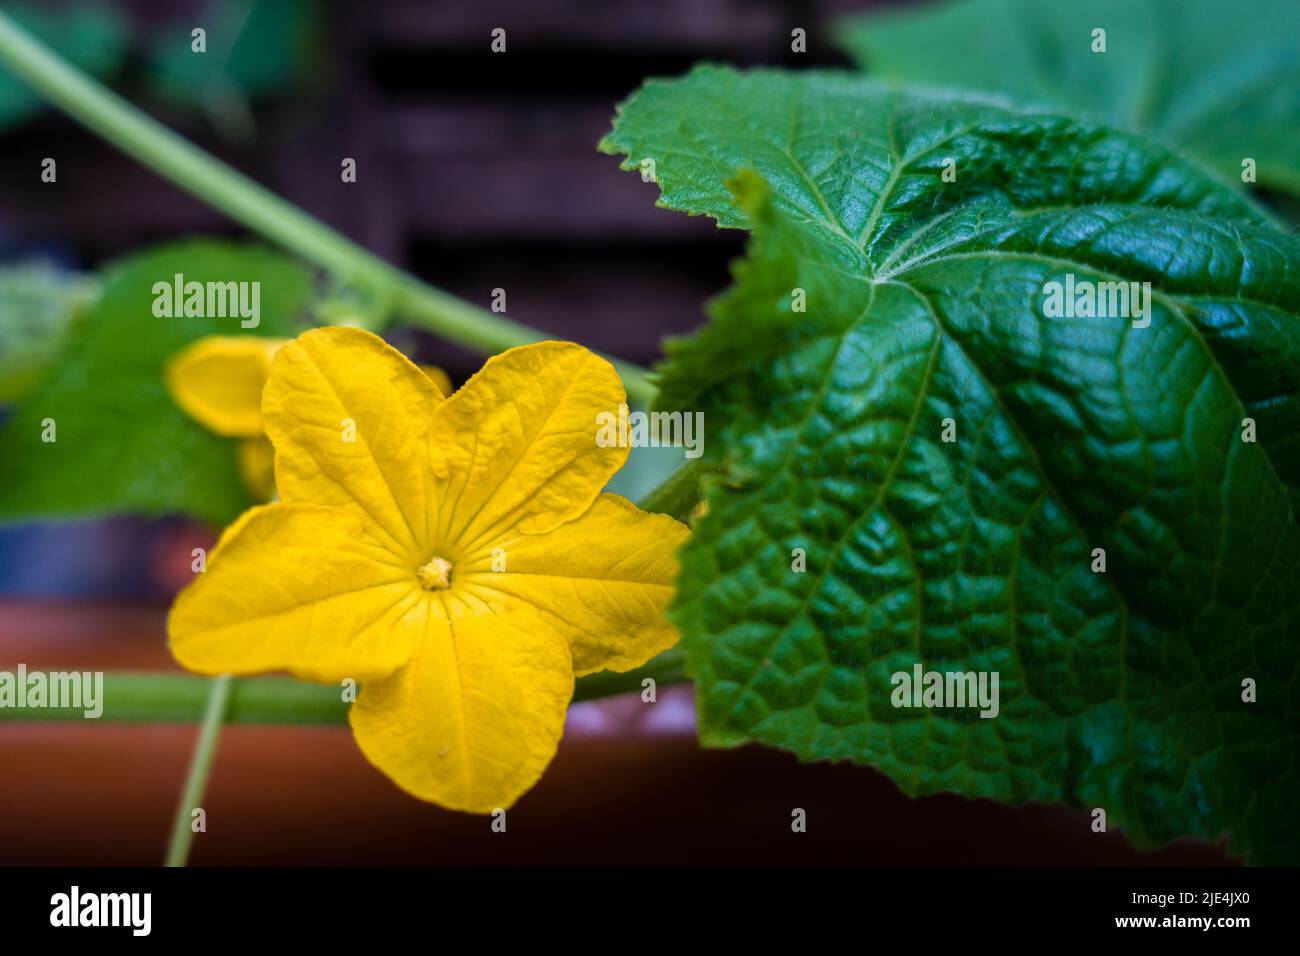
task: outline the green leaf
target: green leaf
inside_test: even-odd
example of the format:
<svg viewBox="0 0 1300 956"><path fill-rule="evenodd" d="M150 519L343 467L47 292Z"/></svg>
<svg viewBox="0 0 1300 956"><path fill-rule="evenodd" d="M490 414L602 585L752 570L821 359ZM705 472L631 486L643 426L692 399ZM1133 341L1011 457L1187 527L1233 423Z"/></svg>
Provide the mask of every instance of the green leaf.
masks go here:
<svg viewBox="0 0 1300 956"><path fill-rule="evenodd" d="M128 42L128 29L125 20L112 6L102 3L79 3L53 10L30 3L5 3L4 11L35 37L53 48L66 59L92 76L105 77L116 73L125 58ZM0 130L27 119L41 110L43 103L27 84L0 66Z"/></svg>
<svg viewBox="0 0 1300 956"><path fill-rule="evenodd" d="M50 371L94 297L97 287L94 279L60 270L40 262L0 266L0 403L11 403L29 394Z"/></svg>
<svg viewBox="0 0 1300 956"><path fill-rule="evenodd" d="M1015 112L975 100L891 91L862 78L700 68L683 80L649 83L624 106L603 148L627 155L626 168L654 157L664 205L756 229L732 290L711 306L713 322L692 339L672 343L662 375L663 407L704 411L707 514L683 553L678 595L672 609L696 684L702 740L715 746L758 740L812 759L850 760L883 769L908 794L950 791L1015 803L1036 799L1102 809L1142 847L1183 835L1220 836L1259 862L1300 862L1292 805L1300 783L1300 530L1295 519L1300 481L1300 241L1263 222L1239 197L1164 150L1134 136L1050 115ZM1148 328L1124 318L1045 318L1045 284L1065 278L1151 282L1154 298ZM974 709L894 707L894 674L924 671L999 673L1000 714L985 720ZM1258 703L1242 702L1243 679L1258 682ZM1243 442L1243 418L1255 418L1259 441ZM806 313L792 312L796 288L806 292ZM955 159L956 182L944 182L945 158ZM1095 548L1105 549L1105 573L1094 573Z"/></svg>
<svg viewBox="0 0 1300 956"><path fill-rule="evenodd" d="M25 402L0 431L0 521L85 517L128 512L152 515L184 513L221 525L250 504L237 468L235 443L210 433L178 410L164 387L165 363L187 344L207 334L244 335L239 317L155 317L153 286L182 274L186 282L260 282L260 325L251 334L292 337L299 329L296 319L311 305L312 279L303 267L263 248L209 240L194 240L162 247L124 259L108 270L100 300L55 374ZM54 419L56 442L43 442L44 420Z"/></svg>
<svg viewBox="0 0 1300 956"><path fill-rule="evenodd" d="M151 53L149 82L156 94L172 104L203 109L222 131L238 138L251 133L250 101L256 97L284 91L317 71L320 20L318 7L307 0L224 0L208 5L207 14L196 23L184 22L160 36ZM191 30L198 25L205 29L206 52L193 51Z"/></svg>
<svg viewBox="0 0 1300 956"><path fill-rule="evenodd" d="M1192 155L1239 183L1245 157L1257 161L1258 183L1300 195L1300 1L1261 0L1235 12L1218 0L1085 0L1046 4L1038 0L962 0L908 12L864 15L845 22L839 41L864 67L876 73L905 80L1004 93L1021 100L1062 109L1123 128L1145 132ZM1105 52L1093 52L1095 29L1105 29Z"/></svg>

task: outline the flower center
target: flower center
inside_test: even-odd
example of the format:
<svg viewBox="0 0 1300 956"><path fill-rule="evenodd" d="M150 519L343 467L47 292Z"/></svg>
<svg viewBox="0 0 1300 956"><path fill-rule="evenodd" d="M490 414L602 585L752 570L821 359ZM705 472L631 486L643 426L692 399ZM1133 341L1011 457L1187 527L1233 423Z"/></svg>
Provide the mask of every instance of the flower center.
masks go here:
<svg viewBox="0 0 1300 956"><path fill-rule="evenodd" d="M423 589L431 591L447 589L450 585L453 565L450 561L435 555L430 561L417 570L417 576Z"/></svg>

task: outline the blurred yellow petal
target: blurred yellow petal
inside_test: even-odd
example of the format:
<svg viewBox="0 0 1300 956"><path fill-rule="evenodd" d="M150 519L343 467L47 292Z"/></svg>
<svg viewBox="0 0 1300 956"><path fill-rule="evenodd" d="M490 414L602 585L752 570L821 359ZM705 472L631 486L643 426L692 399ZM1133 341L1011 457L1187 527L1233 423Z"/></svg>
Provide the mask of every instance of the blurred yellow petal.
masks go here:
<svg viewBox="0 0 1300 956"><path fill-rule="evenodd" d="M708 515L708 504L707 500L700 500L692 509L687 517L688 524L692 527Z"/></svg>
<svg viewBox="0 0 1300 956"><path fill-rule="evenodd" d="M423 634L410 664L387 679L364 683L349 715L357 743L367 758L405 791L452 809L484 813L509 806L538 780L552 758L561 737L573 683L567 644L534 614L522 609L502 616L473 613L428 613Z"/></svg>
<svg viewBox="0 0 1300 956"><path fill-rule="evenodd" d="M438 366L428 365L420 366L421 369L437 388L442 396L448 396L453 392L454 388L453 384L447 372Z"/></svg>
<svg viewBox="0 0 1300 956"><path fill-rule="evenodd" d="M583 513L627 457L628 449L597 445L597 414L603 411L614 413L626 399L621 381L610 362L573 343L544 342L511 349L493 358L436 410L431 435L434 465L442 479L437 536L468 549L486 536L513 527L524 533L543 533Z"/></svg>
<svg viewBox="0 0 1300 956"><path fill-rule="evenodd" d="M412 561L421 557L428 540L427 513L432 477L427 440L430 422L442 398L436 386L410 361L373 334L356 328L330 327L309 331L286 345L277 353L263 397L263 414L268 435L275 446L275 482L283 501L347 508L380 530L395 552Z"/></svg>
<svg viewBox="0 0 1300 956"><path fill-rule="evenodd" d="M207 567L176 599L167 623L173 654L185 668L203 673L252 673L285 669L304 679L331 682L350 677L360 680L388 675L408 662L423 626L428 594L420 589L412 569L400 565L367 534L363 523L347 511L310 506L277 504L250 509L227 530L207 561Z"/></svg>
<svg viewBox="0 0 1300 956"><path fill-rule="evenodd" d="M261 399L272 357L285 340L246 336L210 336L198 340L174 356L167 365L165 377L170 394L178 406L207 429L225 437L255 437L263 434Z"/></svg>
<svg viewBox="0 0 1300 956"><path fill-rule="evenodd" d="M270 442L264 437L242 439L239 448L239 460L240 470L246 486L255 500L262 502L268 501L275 496L274 469L274 450Z"/></svg>
<svg viewBox="0 0 1300 956"><path fill-rule="evenodd" d="M576 675L607 669L619 671L635 668L675 643L678 635L663 613L672 596L678 568L675 552L691 535L685 525L665 515L644 512L616 494L602 494L586 514L546 534L520 536L492 542L494 550L486 550L458 571L457 584L493 607L518 600L538 609L569 642ZM492 570L493 559L505 571Z"/></svg>

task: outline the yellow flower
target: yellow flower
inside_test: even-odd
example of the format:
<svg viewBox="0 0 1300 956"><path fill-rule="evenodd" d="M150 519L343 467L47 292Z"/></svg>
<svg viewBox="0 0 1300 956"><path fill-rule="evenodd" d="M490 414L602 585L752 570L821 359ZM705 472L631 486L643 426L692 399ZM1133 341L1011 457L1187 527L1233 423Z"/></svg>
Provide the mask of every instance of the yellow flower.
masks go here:
<svg viewBox="0 0 1300 956"><path fill-rule="evenodd" d="M272 444L266 439L262 421L261 398L273 355L288 340L245 336L209 336L196 341L173 357L166 369L166 382L172 398L181 409L205 427L221 436L240 439L239 466L246 486L257 501L268 501L275 496ZM443 395L452 391L450 378L442 368L427 365L424 370L434 381Z"/></svg>
<svg viewBox="0 0 1300 956"><path fill-rule="evenodd" d="M168 622L174 655L186 667L202 673L287 671L322 683L354 678L363 684L349 718L359 746L369 759L409 793L453 808L481 813L507 807L539 778L558 746L576 674L634 668L676 641L663 613L676 575L675 549L690 535L682 524L600 491L625 460L628 450L597 445L597 415L626 401L621 382L608 362L572 343L542 342L497 355L449 399L408 360L370 333L342 327L307 332L278 351L263 397L262 414L275 451L275 476L282 502L249 510L224 533L205 571L177 598Z"/></svg>
<svg viewBox="0 0 1300 956"><path fill-rule="evenodd" d="M220 436L240 439L239 460L241 473L249 490L257 500L268 501L275 493L272 469L272 448L265 436L261 413L261 397L273 355L286 340L248 336L209 336L196 341L171 359L166 368L166 382L172 398L181 409L205 427Z"/></svg>

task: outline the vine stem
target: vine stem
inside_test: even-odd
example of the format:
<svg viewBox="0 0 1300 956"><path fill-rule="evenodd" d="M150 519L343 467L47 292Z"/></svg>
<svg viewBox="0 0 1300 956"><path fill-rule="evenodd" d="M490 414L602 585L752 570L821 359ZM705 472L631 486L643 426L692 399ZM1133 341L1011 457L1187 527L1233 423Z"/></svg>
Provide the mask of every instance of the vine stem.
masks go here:
<svg viewBox="0 0 1300 956"><path fill-rule="evenodd" d="M641 498L637 505L644 510L666 514L684 522L702 498L701 476L703 471L697 460L689 460L673 472L659 485Z"/></svg>
<svg viewBox="0 0 1300 956"><path fill-rule="evenodd" d="M223 716L223 725L326 726L347 726L349 704L341 695L339 685L309 683L276 675L232 678ZM111 671L104 674L102 710L97 723L202 724L213 689L211 679L188 673L147 673ZM653 678L660 687L687 681L684 652L679 648L670 648L631 672L602 671L576 679L573 699L574 703L641 691L644 679ZM83 707L63 708L0 708L0 727L6 722L52 723L74 721L85 724L86 714Z"/></svg>
<svg viewBox="0 0 1300 956"><path fill-rule="evenodd" d="M347 282L375 283L396 293L395 310L421 326L486 355L546 338L537 330L461 300L398 269L189 142L73 66L31 36L7 15L0 11L0 62L28 83L40 95L116 147L192 195L256 232ZM646 370L633 364L614 360L632 402L648 406L656 392Z"/></svg>
<svg viewBox="0 0 1300 956"><path fill-rule="evenodd" d="M224 673L211 681L205 711L200 725L198 738L174 820L165 863L166 867L184 867L186 863L193 837L192 811L202 802L230 696L232 677Z"/></svg>

